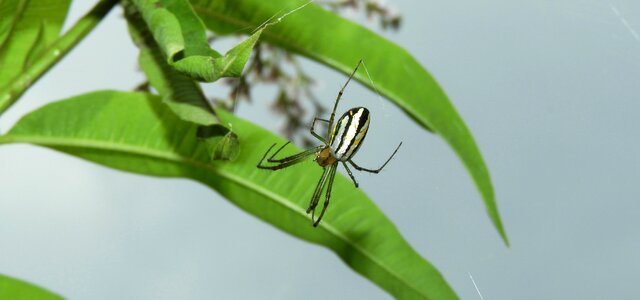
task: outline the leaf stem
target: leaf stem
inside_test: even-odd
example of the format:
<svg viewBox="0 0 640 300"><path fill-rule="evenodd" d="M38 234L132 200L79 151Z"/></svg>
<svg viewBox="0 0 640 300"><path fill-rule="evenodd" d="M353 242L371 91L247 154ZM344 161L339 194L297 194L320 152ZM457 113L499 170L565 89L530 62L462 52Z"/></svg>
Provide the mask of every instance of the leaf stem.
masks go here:
<svg viewBox="0 0 640 300"><path fill-rule="evenodd" d="M13 79L4 89L0 90L0 116L23 95L22 94L53 66L58 62L86 36L90 32L95 28L111 9L114 6L118 3L118 0L100 0L90 11L79 20L63 35L59 38L28 68Z"/></svg>

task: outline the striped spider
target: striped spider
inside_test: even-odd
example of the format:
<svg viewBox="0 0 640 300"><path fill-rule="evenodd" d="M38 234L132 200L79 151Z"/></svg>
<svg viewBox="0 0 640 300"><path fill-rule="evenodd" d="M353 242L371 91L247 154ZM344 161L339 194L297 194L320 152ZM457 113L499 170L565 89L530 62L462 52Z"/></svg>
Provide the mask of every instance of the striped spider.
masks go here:
<svg viewBox="0 0 640 300"><path fill-rule="evenodd" d="M356 170L378 174L394 156L402 144L402 141L388 159L377 169L371 169L360 167L352 159L364 140L370 123L370 115L368 109L361 107L351 108L340 117L335 125L333 123L337 106L346 87L358 69L363 60L360 60L344 85L339 92L337 97L329 120L315 117L309 132L324 144L287 157L277 159L274 157L290 143L288 142L279 148L266 161L274 165L264 165L264 160L276 144L272 145L266 152L256 167L261 169L276 170L282 169L304 161L311 155L315 155L315 161L324 169L321 177L316 187L306 212L312 214L311 218L314 228L318 225L326 211L329 201L338 163L342 163L357 189L358 183L349 168L347 162L352 165ZM325 138L315 132L314 128L317 121L328 123L328 136ZM316 208L326 184L326 190L324 206L317 220L314 220Z"/></svg>

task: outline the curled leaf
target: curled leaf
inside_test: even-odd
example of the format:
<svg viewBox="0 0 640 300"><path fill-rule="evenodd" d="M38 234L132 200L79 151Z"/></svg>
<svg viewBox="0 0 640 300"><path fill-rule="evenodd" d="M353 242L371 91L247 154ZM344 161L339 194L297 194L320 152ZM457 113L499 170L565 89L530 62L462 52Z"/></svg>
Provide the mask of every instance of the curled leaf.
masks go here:
<svg viewBox="0 0 640 300"><path fill-rule="evenodd" d="M131 0L149 28L155 41L164 54L167 63L181 73L189 77L200 81L213 82L222 77L236 77L240 76L252 50L261 34L262 30L257 31L223 55L210 48L206 36L206 28L187 0Z"/></svg>

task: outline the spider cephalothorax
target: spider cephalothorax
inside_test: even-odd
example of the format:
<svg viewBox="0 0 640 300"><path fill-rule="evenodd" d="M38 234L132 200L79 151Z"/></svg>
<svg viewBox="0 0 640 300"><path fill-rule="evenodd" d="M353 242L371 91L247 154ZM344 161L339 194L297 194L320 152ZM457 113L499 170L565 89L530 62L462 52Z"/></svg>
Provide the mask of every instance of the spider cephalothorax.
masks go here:
<svg viewBox="0 0 640 300"><path fill-rule="evenodd" d="M322 167L330 166L331 165L335 164L337 160L334 155L333 155L330 146L326 146L319 151L316 157L315 161Z"/></svg>
<svg viewBox="0 0 640 300"><path fill-rule="evenodd" d="M303 161L312 155L316 155L315 161L324 169L319 182L316 187L306 213L312 213L312 225L317 227L327 208L338 163L342 163L357 188L358 184L347 164L347 162L360 171L379 173L397 152L402 143L400 143L393 153L379 169L369 169L358 166L352 159L362 144L367 133L370 121L370 115L368 109L361 107L357 107L350 109L341 116L334 126L333 122L338 103L346 87L362 62L362 59L356 67L338 94L329 120L314 118L310 131L313 136L320 140L324 144L293 155L279 159L274 158L288 143L288 141L266 160L276 165L262 165L265 159L275 144L270 147L262 158L257 167L262 169L279 170ZM325 138L314 131L316 121L328 122L329 136ZM323 208L317 220L314 220L315 211L326 183L327 185Z"/></svg>

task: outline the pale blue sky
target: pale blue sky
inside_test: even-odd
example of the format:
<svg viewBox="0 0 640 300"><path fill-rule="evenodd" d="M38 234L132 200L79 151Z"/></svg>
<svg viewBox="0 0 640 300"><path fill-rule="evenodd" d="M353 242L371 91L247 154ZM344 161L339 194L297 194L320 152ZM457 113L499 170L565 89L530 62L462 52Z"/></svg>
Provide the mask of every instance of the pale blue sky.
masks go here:
<svg viewBox="0 0 640 300"><path fill-rule="evenodd" d="M375 165L401 140L405 142L402 149L381 175L357 174L362 188L379 205L418 252L437 266L462 299L480 299L468 274L472 274L485 299L639 299L640 229L640 117L640 2L631 0L605 1L588 0L576 1L428 1L388 0L404 14L404 25L399 33L384 33L388 38L407 48L438 80L474 134L491 172L499 206L513 248L506 250L486 215L480 197L460 161L441 138L423 131L393 106L357 84L349 86L342 109L363 104L372 110L372 123L367 142L358 153L359 163ZM388 299L386 293L346 267L332 252L288 236L240 210L203 185L188 180L151 178L112 170L45 149L24 145L0 146L0 272L29 280L74 299ZM98 89L130 89L143 79L136 69L136 51L129 40L120 10L116 10L91 36L30 90L0 121L0 129L3 133L22 115L50 101ZM345 76L308 61L304 67L321 81L317 94L330 106ZM267 88L264 97L255 93L255 106L241 105L238 113L274 131L281 125L274 115L264 115L266 103L272 99ZM92 1L74 1L71 22L90 7Z"/></svg>

